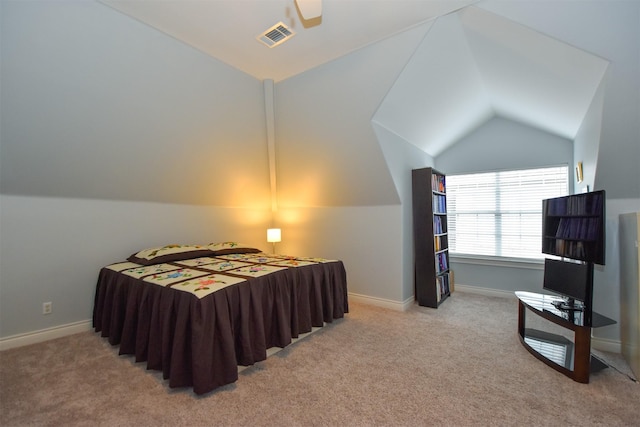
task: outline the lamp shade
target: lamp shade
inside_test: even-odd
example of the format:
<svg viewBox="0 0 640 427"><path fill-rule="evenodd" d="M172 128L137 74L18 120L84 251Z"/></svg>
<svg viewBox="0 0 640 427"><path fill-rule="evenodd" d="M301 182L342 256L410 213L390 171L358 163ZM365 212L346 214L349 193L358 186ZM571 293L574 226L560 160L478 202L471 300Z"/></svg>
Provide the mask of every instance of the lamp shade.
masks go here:
<svg viewBox="0 0 640 427"><path fill-rule="evenodd" d="M279 228L271 228L267 229L267 242L275 243L276 242L281 242L281 229Z"/></svg>

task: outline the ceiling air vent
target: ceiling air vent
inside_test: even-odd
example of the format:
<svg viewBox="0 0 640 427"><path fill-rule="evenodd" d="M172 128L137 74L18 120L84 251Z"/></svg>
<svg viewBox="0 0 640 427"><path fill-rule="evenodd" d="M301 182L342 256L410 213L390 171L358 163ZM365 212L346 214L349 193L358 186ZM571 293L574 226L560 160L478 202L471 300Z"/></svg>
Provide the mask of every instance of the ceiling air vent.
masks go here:
<svg viewBox="0 0 640 427"><path fill-rule="evenodd" d="M294 36L296 34L292 30L283 23L279 21L279 23L270 28L258 36L257 35L257 40L258 40L266 45L271 48L276 46L284 42Z"/></svg>

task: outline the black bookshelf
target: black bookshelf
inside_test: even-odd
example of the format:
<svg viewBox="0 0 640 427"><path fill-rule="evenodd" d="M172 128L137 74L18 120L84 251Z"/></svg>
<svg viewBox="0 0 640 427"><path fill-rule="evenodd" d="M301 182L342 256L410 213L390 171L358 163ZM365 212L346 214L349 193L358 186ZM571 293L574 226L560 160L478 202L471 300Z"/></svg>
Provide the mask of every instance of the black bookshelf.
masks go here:
<svg viewBox="0 0 640 427"><path fill-rule="evenodd" d="M415 296L419 305L428 307L437 308L451 293L453 275L449 265L449 255L446 196L446 176L431 167L412 170L413 217L414 227L415 283Z"/></svg>

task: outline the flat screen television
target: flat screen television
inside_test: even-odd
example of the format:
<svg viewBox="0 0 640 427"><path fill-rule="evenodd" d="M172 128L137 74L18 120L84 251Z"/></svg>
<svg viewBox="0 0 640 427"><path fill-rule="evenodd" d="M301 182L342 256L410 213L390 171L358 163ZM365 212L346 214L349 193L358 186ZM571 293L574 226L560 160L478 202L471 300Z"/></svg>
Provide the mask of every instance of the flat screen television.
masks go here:
<svg viewBox="0 0 640 427"><path fill-rule="evenodd" d="M543 285L543 289L549 290L563 296L565 300L559 301L555 306L560 309L583 309L586 307L591 307L593 288L593 264L571 261L566 261L551 259L545 259Z"/></svg>
<svg viewBox="0 0 640 427"><path fill-rule="evenodd" d="M605 190L596 191L548 199L543 200L542 213L542 252L546 254L603 265L605 264Z"/></svg>

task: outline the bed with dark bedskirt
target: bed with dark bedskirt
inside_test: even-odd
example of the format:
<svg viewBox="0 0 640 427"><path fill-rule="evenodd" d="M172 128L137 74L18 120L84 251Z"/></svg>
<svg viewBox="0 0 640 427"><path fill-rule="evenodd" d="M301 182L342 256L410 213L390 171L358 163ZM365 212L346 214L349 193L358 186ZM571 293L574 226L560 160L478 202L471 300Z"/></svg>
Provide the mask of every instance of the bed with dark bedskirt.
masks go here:
<svg viewBox="0 0 640 427"><path fill-rule="evenodd" d="M119 345L120 355L134 355L136 362L146 362L148 369L161 371L171 387L192 387L196 394L204 394L238 379L238 366L248 366L266 359L269 347L286 347L299 335L343 317L348 311L346 272L342 261L266 254L228 241L166 256L141 257L140 253L132 255L127 261L106 266L100 270L96 288L93 318L93 327L113 345Z"/></svg>

